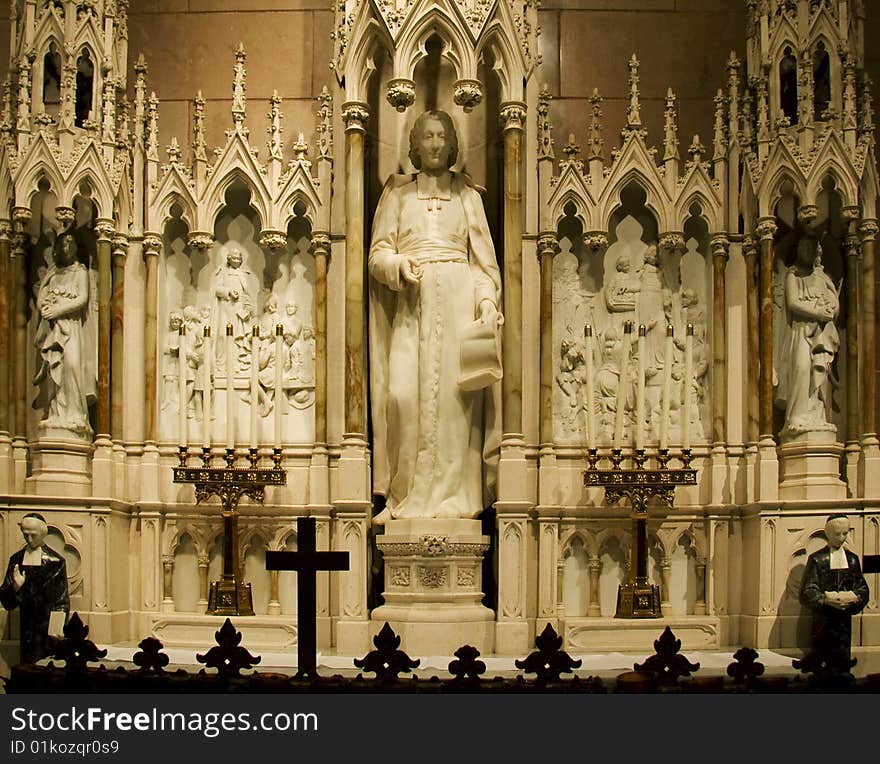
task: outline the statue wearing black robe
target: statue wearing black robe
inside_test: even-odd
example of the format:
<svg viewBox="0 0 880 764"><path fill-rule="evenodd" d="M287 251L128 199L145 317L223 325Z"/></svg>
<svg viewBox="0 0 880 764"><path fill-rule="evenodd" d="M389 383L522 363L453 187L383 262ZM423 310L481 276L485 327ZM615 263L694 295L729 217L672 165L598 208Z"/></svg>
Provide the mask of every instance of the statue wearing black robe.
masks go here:
<svg viewBox="0 0 880 764"><path fill-rule="evenodd" d="M800 597L801 603L813 611L812 637L814 650L827 659L836 661L849 661L851 653L851 617L862 611L868 602L869 594L867 583L862 573L858 555L844 548L848 568L831 569L831 550L828 546L810 555L807 562L802 582ZM825 592L851 591L858 597L858 601L842 610L825 604Z"/></svg>
<svg viewBox="0 0 880 764"><path fill-rule="evenodd" d="M10 557L0 592L0 602L8 611L20 607L20 643L22 663L33 663L48 655L48 631L51 611L69 612L69 600L65 559L48 546L41 545L41 565L23 565L25 547ZM16 593L13 578L13 572L18 564L26 578L23 585Z"/></svg>

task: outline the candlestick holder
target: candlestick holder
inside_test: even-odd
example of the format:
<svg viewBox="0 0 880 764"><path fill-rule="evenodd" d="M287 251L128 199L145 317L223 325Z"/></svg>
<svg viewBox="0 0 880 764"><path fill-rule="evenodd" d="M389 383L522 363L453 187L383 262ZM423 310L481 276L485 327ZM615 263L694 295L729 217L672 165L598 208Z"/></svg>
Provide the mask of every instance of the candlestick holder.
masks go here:
<svg viewBox="0 0 880 764"><path fill-rule="evenodd" d="M609 454L610 467L600 467L598 449L590 448L587 454L587 469L584 474L584 485L589 488L605 488L605 504L616 504L627 498L632 509L633 537L632 561L628 581L619 587L616 618L657 618L661 616L661 594L659 585L649 583L647 572L648 549L647 540L648 504L659 499L669 507L673 505L676 487L683 485L696 485L696 470L691 468L691 449L683 449L678 457L681 466L671 467L669 449L662 449L654 459L654 467L650 466L651 460L644 449L636 450L627 464L621 449L613 448Z"/></svg>
<svg viewBox="0 0 880 764"><path fill-rule="evenodd" d="M255 502L263 503L266 486L281 486L286 484L286 471L281 467L282 455L280 447L273 448L271 468L259 467L259 451L255 446L248 449L247 466L238 468L235 448L226 448L223 460L226 466L213 466L213 456L210 447L203 447L200 454L201 466L188 466L188 449L182 446L178 449L179 463L174 469L173 482L195 485L196 502L200 503L215 495L221 500L224 525L223 556L223 571L221 579L210 584L207 614L245 616L254 615L251 587L239 579L238 520L237 507L242 496L247 495Z"/></svg>

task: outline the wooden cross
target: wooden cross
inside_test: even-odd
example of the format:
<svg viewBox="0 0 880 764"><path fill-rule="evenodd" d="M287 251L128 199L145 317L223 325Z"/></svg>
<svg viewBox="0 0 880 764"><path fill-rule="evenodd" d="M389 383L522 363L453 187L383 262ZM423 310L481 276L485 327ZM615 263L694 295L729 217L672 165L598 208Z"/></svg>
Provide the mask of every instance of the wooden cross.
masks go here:
<svg viewBox="0 0 880 764"><path fill-rule="evenodd" d="M349 552L316 552L316 522L314 518L297 518L297 542L298 550L294 552L280 551L267 551L266 556L266 569L270 571L275 570L297 571L297 585L298 665L297 676L316 676L316 573L320 570L349 570Z"/></svg>

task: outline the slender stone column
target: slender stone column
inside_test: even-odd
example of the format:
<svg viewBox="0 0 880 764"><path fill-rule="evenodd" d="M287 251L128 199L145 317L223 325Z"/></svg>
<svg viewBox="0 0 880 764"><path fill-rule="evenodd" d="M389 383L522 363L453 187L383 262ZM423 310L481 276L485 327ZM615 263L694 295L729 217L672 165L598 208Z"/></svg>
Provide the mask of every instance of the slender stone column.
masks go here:
<svg viewBox="0 0 880 764"><path fill-rule="evenodd" d="M12 486L12 463L10 393L10 319L11 315L10 264L12 226L10 220L4 219L0 221L0 494L10 493Z"/></svg>
<svg viewBox="0 0 880 764"><path fill-rule="evenodd" d="M160 498L159 486L160 480L158 441L157 358L157 338L158 260L162 244L162 238L156 233L146 233L143 242L143 250L145 262L144 313L144 402L145 438L144 453L141 463L140 488L140 499L145 502L158 502Z"/></svg>
<svg viewBox="0 0 880 764"><path fill-rule="evenodd" d="M158 234L147 233L144 238L145 276L145 324L144 328L145 374L146 438L146 442L155 446L158 440L157 383L157 322L158 278L158 257L163 242Z"/></svg>
<svg viewBox="0 0 880 764"><path fill-rule="evenodd" d="M557 559L556 580L556 611L557 621L561 624L565 621L564 589L564 558Z"/></svg>
<svg viewBox="0 0 880 764"><path fill-rule="evenodd" d="M861 301L861 333L863 355L861 419L864 439L872 439L876 446L877 434L876 368L877 364L876 331L877 310L876 303L876 268L875 264L876 248L876 238L880 228L877 220L862 220L859 230L862 248Z"/></svg>
<svg viewBox="0 0 880 764"><path fill-rule="evenodd" d="M97 281L98 323L97 351L98 357L95 449L92 464L92 495L109 497L115 493L113 481L114 473L111 450L111 354L111 318L112 276L111 255L114 230L113 220L99 219L96 223L98 275Z"/></svg>
<svg viewBox="0 0 880 764"><path fill-rule="evenodd" d="M552 307L553 257L559 249L556 234L546 233L540 236L538 243L541 279L540 314L540 439L542 445L553 445L553 417L552 400L553 388Z"/></svg>
<svg viewBox="0 0 880 764"><path fill-rule="evenodd" d="M327 269L330 250L330 237L325 233L315 232L312 237L312 248L315 261L315 345L316 357L315 380L315 443L327 444Z"/></svg>
<svg viewBox="0 0 880 764"><path fill-rule="evenodd" d="M523 136L526 114L526 105L520 102L508 102L501 105L500 111L504 130L504 291L503 297L505 322L503 332L503 356L504 374L502 382L503 406L503 432L521 439L523 430L522 423L522 293L523 171L522 164Z"/></svg>
<svg viewBox="0 0 880 764"><path fill-rule="evenodd" d="M660 565L661 573L661 611L662 615L667 616L671 614L670 590L671 588L671 561L667 555L663 554Z"/></svg>
<svg viewBox="0 0 880 764"><path fill-rule="evenodd" d="M777 225L773 217L760 218L757 230L760 241L760 363L759 390L759 436L762 441L773 440L773 383L772 379L773 357L773 315L774 311L773 288L774 254L774 236L777 230Z"/></svg>
<svg viewBox="0 0 880 764"><path fill-rule="evenodd" d="M694 607L694 615L706 615L707 611L706 584L706 568L707 562L705 558L697 558L695 566L696 590L696 597Z"/></svg>
<svg viewBox="0 0 880 764"><path fill-rule="evenodd" d="M725 271L729 256L729 239L724 235L718 235L711 240L713 260L713 354L712 439L715 447L723 447L726 439L725 412L727 395L726 384L726 312Z"/></svg>
<svg viewBox="0 0 880 764"><path fill-rule="evenodd" d="M110 360L111 377L110 402L110 433L115 445L123 441L123 413L124 409L123 390L124 317L124 277L128 240L127 236L115 236L112 241L112 293L110 310L111 316L111 337Z"/></svg>
<svg viewBox="0 0 880 764"><path fill-rule="evenodd" d="M777 225L773 217L760 218L757 230L760 242L759 286L760 290L759 329L759 422L757 489L757 498L761 500L776 500L779 495L779 466L773 429L774 394L773 385L773 339L774 311L773 288L774 254L774 236L777 230Z"/></svg>
<svg viewBox="0 0 880 764"><path fill-rule="evenodd" d="M343 105L342 113L345 124L345 234L346 238L345 287L345 398L346 402L345 421L345 433L366 435L366 396L364 310L364 263L365 247L364 236L365 198L364 175L364 133L369 114L368 104L360 102L348 102Z"/></svg>
<svg viewBox="0 0 880 764"><path fill-rule="evenodd" d="M270 596L268 604L267 613L270 615L279 615L281 612L281 608L279 598L279 570L272 570L270 573Z"/></svg>
<svg viewBox="0 0 880 764"><path fill-rule="evenodd" d="M756 445L759 438L759 381L760 351L759 331L760 327L759 304L758 249L753 237L747 236L743 245L746 267L747 293L747 356L748 360L746 400L747 404L747 420L746 437L749 444Z"/></svg>
<svg viewBox="0 0 880 764"><path fill-rule="evenodd" d="M110 425L110 407L111 309L112 287L112 267L111 263L112 237L115 232L112 220L98 219L95 229L97 235L98 287L98 367L96 421L96 440L109 440L111 430Z"/></svg>
<svg viewBox="0 0 880 764"><path fill-rule="evenodd" d="M590 600L588 606L587 613L588 617L601 617L600 585L601 561L599 555L592 555L589 560L588 566L590 586Z"/></svg>
<svg viewBox="0 0 880 764"><path fill-rule="evenodd" d="M27 260L30 243L30 236L27 229L31 218L31 209L16 206L12 211L16 229L12 251L12 380L14 423L12 427L12 442L14 466L13 488L20 493L24 491L24 483L27 471L28 452L27 441L27 396L30 380L29 368L33 360L28 352L27 341Z"/></svg>
<svg viewBox="0 0 880 764"><path fill-rule="evenodd" d="M557 613L557 603L556 599L557 589L555 577L557 573L557 559L559 543L559 519L558 512L539 510L538 526L539 542L539 569L538 618L540 622L537 626L539 631L543 629L543 625L548 623L558 630Z"/></svg>
<svg viewBox="0 0 880 764"><path fill-rule="evenodd" d="M199 599L197 605L198 612L205 612L207 608L208 596L208 575L209 559L208 555L198 555L198 562L199 590Z"/></svg>
<svg viewBox="0 0 880 764"><path fill-rule="evenodd" d="M854 219L858 213L858 209L846 209L842 212L850 219L850 231L844 242L844 247L846 262L846 294L847 298L846 345L847 378L846 391L846 466L847 482L850 487L852 495L856 495L858 480L858 465L860 458L861 413L859 395L860 379L859 346L859 314L861 310L859 290L860 274L860 242Z"/></svg>
<svg viewBox="0 0 880 764"><path fill-rule="evenodd" d="M163 596L161 608L163 612L174 612L175 608L173 598L173 579L174 555L169 554L162 556L163 575Z"/></svg>

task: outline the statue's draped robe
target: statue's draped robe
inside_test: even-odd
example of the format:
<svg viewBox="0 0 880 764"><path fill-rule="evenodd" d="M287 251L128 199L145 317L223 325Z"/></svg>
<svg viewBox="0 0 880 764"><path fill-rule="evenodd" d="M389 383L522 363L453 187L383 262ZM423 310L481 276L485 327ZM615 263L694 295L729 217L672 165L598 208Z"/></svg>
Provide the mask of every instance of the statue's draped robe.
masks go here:
<svg viewBox="0 0 880 764"><path fill-rule="evenodd" d="M89 321L89 276L83 263L75 263L66 267L49 269L39 287L36 306L38 314L43 305L54 305L62 311L58 317L50 319L40 318L36 331L35 342L40 354L40 365L34 379L35 385L45 380L48 385L48 410L46 419L50 424L75 430L88 430L88 403L96 396L96 369L94 363L95 350L90 341L91 333L87 325Z"/></svg>
<svg viewBox="0 0 880 764"><path fill-rule="evenodd" d="M500 445L500 385L467 393L458 386L462 331L475 317L481 301L487 299L500 309L500 275L480 195L461 175L449 174L448 181L430 189L426 175L391 177L377 207L369 256L370 288L370 351L375 492L387 497L387 508L393 518L430 517L474 518L491 499ZM402 254L418 258L422 277L417 287L404 282L399 272Z"/></svg>
<svg viewBox="0 0 880 764"><path fill-rule="evenodd" d="M856 554L845 549L848 569L832 569L830 561L831 551L827 546L809 556L802 581L800 599L802 603L813 611L812 634L813 648L823 654L841 658L849 658L851 649L851 624L852 616L862 611L869 600L869 591ZM860 600L843 611L824 604L825 591L853 591Z"/></svg>
<svg viewBox="0 0 880 764"><path fill-rule="evenodd" d="M839 347L839 336L834 320L820 320L811 315L823 303L832 304L834 316L839 312L839 299L833 283L821 267L816 266L808 275L799 275L794 267L786 275L785 290L786 313L781 345L781 357L778 362L776 400L785 406L785 429L795 432L834 429L827 421L823 388L827 378L830 365Z"/></svg>
<svg viewBox="0 0 880 764"><path fill-rule="evenodd" d="M48 655L48 630L51 611L69 611L69 601L65 559L45 544L41 548L41 562L40 566L23 564L24 549L19 550L10 557L3 582L0 586L0 602L6 610L20 609L20 642L22 663L35 662ZM25 575L25 583L19 591L15 591L13 583L13 572L16 565L20 566Z"/></svg>

